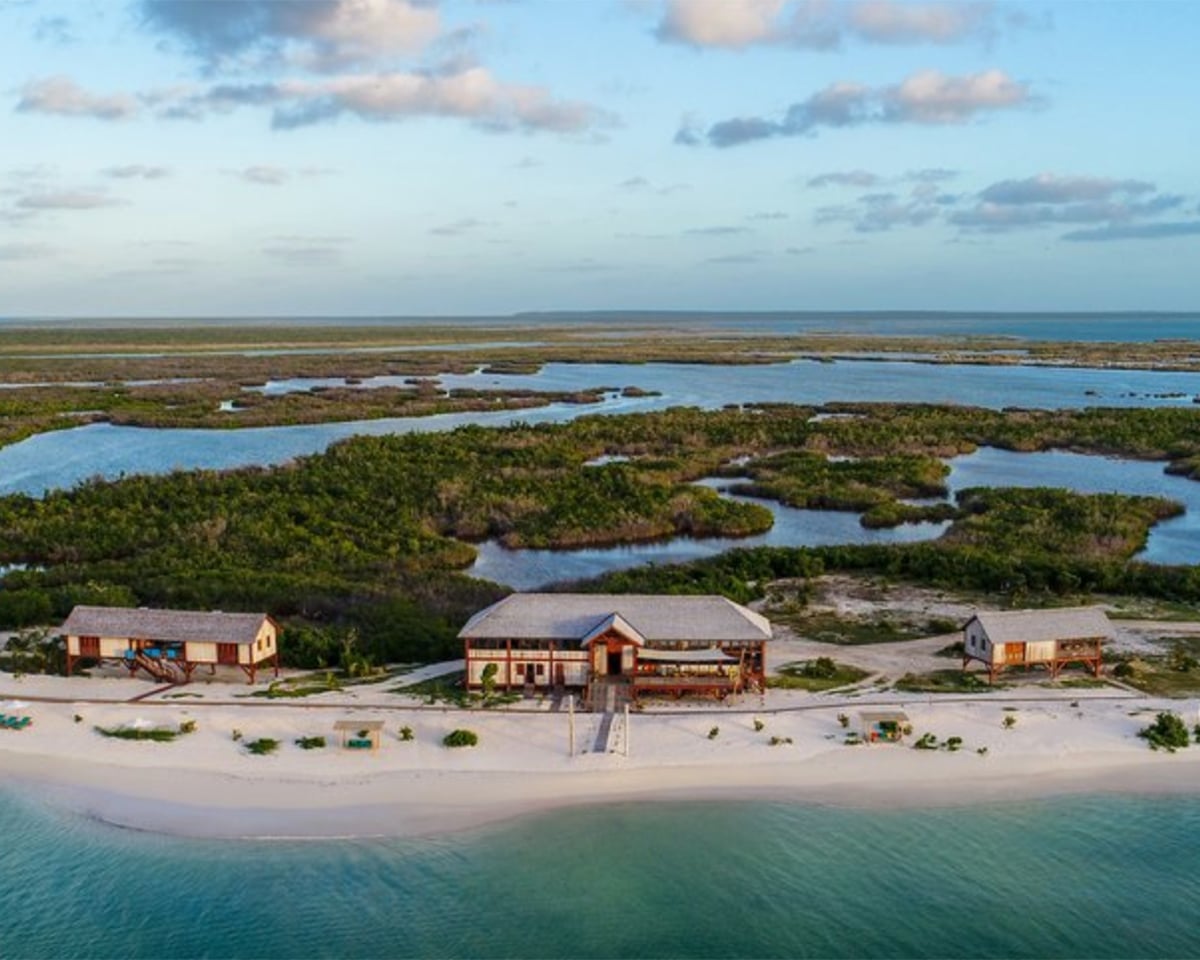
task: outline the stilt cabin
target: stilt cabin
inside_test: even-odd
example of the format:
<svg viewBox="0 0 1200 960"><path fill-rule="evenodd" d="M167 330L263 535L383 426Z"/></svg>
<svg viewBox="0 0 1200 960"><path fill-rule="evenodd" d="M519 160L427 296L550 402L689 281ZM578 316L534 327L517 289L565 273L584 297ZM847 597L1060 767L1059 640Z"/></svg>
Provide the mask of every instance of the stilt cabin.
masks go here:
<svg viewBox="0 0 1200 960"><path fill-rule="evenodd" d="M131 677L141 671L163 683L188 683L197 667L206 666L214 674L218 665L238 666L253 684L259 668L270 667L278 677L278 627L268 615L257 613L233 613L88 606L75 606L60 630L65 637L68 675L79 660L118 662L128 669Z"/></svg>
<svg viewBox="0 0 1200 960"><path fill-rule="evenodd" d="M646 695L708 695L723 698L728 694L763 688L766 644L771 636L771 624L761 615L719 596L670 596L516 593L477 613L462 629L468 689L482 688L486 670L497 688L522 690L527 694L583 689L585 704L601 710Z"/></svg>
<svg viewBox="0 0 1200 960"><path fill-rule="evenodd" d="M964 627L963 670L973 661L983 663L992 682L1001 670L1014 667L1045 667L1053 678L1068 664L1077 663L1089 668L1098 678L1102 667L1102 644L1113 639L1113 629L1104 611L1097 607L995 612L981 612L972 617Z"/></svg>

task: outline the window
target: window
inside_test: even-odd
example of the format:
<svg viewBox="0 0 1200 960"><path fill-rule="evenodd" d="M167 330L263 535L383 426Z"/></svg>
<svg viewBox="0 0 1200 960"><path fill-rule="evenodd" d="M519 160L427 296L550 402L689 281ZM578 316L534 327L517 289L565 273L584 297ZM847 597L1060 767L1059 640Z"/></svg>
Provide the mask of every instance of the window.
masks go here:
<svg viewBox="0 0 1200 960"><path fill-rule="evenodd" d="M536 674L539 676L543 675L545 671L544 665L539 663L536 667Z"/></svg>

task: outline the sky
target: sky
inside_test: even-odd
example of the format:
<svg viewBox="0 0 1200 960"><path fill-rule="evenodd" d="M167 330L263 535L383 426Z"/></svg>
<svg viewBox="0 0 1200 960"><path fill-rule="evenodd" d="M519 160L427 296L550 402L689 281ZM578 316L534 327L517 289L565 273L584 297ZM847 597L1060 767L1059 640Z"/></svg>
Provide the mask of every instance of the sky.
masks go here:
<svg viewBox="0 0 1200 960"><path fill-rule="evenodd" d="M1200 310L1200 2L902 2L898 0L146 0L0 0L0 316L456 315L548 310Z"/></svg>

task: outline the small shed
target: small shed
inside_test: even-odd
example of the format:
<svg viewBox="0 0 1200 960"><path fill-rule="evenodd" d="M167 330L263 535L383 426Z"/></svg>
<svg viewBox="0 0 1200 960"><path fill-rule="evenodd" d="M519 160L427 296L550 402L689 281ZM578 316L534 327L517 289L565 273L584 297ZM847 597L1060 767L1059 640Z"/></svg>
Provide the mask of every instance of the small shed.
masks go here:
<svg viewBox="0 0 1200 960"><path fill-rule="evenodd" d="M384 727L384 720L335 720L334 729L339 735L342 748L350 750L365 750L376 751L380 748L382 731Z"/></svg>
<svg viewBox="0 0 1200 960"><path fill-rule="evenodd" d="M897 743L901 741L906 730L910 729L909 717L902 711L896 710L883 710L879 711L864 711L860 713L863 739L869 743Z"/></svg>

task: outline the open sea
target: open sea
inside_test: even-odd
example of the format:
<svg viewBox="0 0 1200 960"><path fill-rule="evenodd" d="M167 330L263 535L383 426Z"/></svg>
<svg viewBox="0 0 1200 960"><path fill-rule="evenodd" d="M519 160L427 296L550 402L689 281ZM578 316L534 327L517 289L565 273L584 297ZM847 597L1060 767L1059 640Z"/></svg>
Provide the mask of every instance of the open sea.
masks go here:
<svg viewBox="0 0 1200 960"><path fill-rule="evenodd" d="M428 840L196 841L119 830L68 812L40 807L35 796L0 793L0 957L70 957L1200 957L1200 798L1091 797L950 809L880 812L770 803L624 804L551 813L476 832Z"/></svg>

